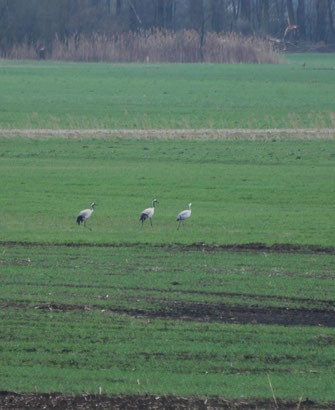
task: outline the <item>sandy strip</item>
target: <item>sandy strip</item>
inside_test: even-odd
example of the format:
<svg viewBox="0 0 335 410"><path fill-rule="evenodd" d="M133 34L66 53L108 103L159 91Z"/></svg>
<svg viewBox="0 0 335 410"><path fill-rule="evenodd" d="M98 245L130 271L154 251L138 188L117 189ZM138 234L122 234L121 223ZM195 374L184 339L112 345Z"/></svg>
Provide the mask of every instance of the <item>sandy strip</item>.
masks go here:
<svg viewBox="0 0 335 410"><path fill-rule="evenodd" d="M0 129L0 136L7 137L11 136L30 137L49 137L56 136L68 138L101 137L99 138L118 137L149 138L167 139L180 138L215 139L270 139L275 137L285 139L320 139L335 140L335 129L332 128L312 129L147 129L53 129Z"/></svg>

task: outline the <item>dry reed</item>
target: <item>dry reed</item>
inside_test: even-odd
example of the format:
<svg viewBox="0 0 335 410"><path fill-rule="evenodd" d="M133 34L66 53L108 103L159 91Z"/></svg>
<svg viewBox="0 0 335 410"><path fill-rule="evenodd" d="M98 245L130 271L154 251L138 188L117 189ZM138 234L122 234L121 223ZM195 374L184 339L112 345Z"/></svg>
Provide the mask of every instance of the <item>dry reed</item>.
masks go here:
<svg viewBox="0 0 335 410"><path fill-rule="evenodd" d="M146 31L122 33L109 37L102 35L94 34L89 37L81 35L74 35L63 41L56 36L46 57L53 60L70 61L97 62L103 61L108 62L169 62L192 63L198 62L215 63L280 63L280 56L275 51L270 43L260 38L254 37L247 37L237 34L228 34L209 32L202 37L197 31L191 30L175 31L156 30L152 31ZM6 58L17 59L39 59L38 49L26 43L14 46Z"/></svg>

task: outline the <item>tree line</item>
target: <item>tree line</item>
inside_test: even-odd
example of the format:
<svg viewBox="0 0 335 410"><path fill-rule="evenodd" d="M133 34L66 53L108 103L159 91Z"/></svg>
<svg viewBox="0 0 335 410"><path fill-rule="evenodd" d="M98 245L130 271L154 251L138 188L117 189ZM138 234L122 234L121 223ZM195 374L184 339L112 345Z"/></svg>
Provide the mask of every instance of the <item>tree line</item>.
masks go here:
<svg viewBox="0 0 335 410"><path fill-rule="evenodd" d="M301 41L331 43L335 41L334 17L335 0L56 0L0 0L0 53L4 56L15 46L25 43L31 46L51 49L55 38L65 43L69 38L98 35L109 37L128 32L163 29L175 32L181 30L196 30L200 36L208 32L240 33L247 36Z"/></svg>

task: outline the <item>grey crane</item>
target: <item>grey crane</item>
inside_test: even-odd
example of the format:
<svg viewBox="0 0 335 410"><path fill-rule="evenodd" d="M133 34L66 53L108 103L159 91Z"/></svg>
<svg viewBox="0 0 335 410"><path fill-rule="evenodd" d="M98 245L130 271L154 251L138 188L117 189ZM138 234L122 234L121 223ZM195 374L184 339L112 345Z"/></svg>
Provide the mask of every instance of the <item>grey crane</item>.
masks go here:
<svg viewBox="0 0 335 410"><path fill-rule="evenodd" d="M77 222L79 226L82 222L84 225L85 228L86 226L86 221L91 217L93 212L94 212L94 208L96 205L93 201L91 204L91 209L85 209L80 212L77 218Z"/></svg>
<svg viewBox="0 0 335 410"><path fill-rule="evenodd" d="M142 226L144 222L144 221L149 218L152 227L152 218L154 214L155 208L155 204L158 203L159 203L157 199L154 199L152 202L152 207L147 209L143 210L140 216L140 221L142 221Z"/></svg>
<svg viewBox="0 0 335 410"><path fill-rule="evenodd" d="M191 216L191 209L192 203L189 203L189 209L187 210L185 210L179 213L177 217L177 221L179 222L177 229L179 230L179 229L181 222L182 222L187 219Z"/></svg>

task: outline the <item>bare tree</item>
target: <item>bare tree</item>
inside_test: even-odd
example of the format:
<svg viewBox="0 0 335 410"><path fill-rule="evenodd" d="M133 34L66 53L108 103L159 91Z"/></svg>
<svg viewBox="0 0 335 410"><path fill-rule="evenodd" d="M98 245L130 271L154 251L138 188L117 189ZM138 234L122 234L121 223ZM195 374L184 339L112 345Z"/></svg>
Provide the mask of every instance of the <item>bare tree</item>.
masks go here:
<svg viewBox="0 0 335 410"><path fill-rule="evenodd" d="M259 7L261 11L261 27L264 34L268 34L269 33L270 25L270 9L269 0L264 0L260 3Z"/></svg>
<svg viewBox="0 0 335 410"><path fill-rule="evenodd" d="M297 13L297 23L299 30L299 37L303 39L307 38L306 37L305 16L305 0L298 0Z"/></svg>
<svg viewBox="0 0 335 410"><path fill-rule="evenodd" d="M213 31L219 32L223 30L224 18L224 1L222 0L211 0L210 3L210 14L211 24L210 26Z"/></svg>
<svg viewBox="0 0 335 410"><path fill-rule="evenodd" d="M133 31L137 29L142 23L142 21L139 15L139 4L140 0L127 0L128 2L128 7L129 25L129 29Z"/></svg>
<svg viewBox="0 0 335 410"><path fill-rule="evenodd" d="M173 22L175 7L175 0L153 0L154 14L154 26L162 28L167 28L171 29L173 26Z"/></svg>
<svg viewBox="0 0 335 410"><path fill-rule="evenodd" d="M334 38L335 33L334 29L333 14L332 4L332 0L328 0L327 4L328 6L328 12L329 26L331 34Z"/></svg>
<svg viewBox="0 0 335 410"><path fill-rule="evenodd" d="M292 0L286 0L287 4L287 9L289 24L294 25L296 24L296 21L294 11L293 4Z"/></svg>
<svg viewBox="0 0 335 410"><path fill-rule="evenodd" d="M316 5L316 31L315 36L317 41L326 41L327 37L327 28L326 24L327 18L327 0L317 0Z"/></svg>
<svg viewBox="0 0 335 410"><path fill-rule="evenodd" d="M121 9L122 5L121 0L116 0L116 15L119 16L120 16L121 12Z"/></svg>
<svg viewBox="0 0 335 410"><path fill-rule="evenodd" d="M3 57L16 45L26 44L30 47L45 47L49 52L56 38L66 44L69 38L84 36L89 38L96 34L102 34L108 37L114 34L141 29L163 28L177 30L192 28L198 32L203 43L205 31L228 32L237 31L247 35L258 35L284 37L286 41L301 39L308 41L328 42L335 39L334 12L335 0L59 0L55 1L39 0L0 0L0 52Z"/></svg>
<svg viewBox="0 0 335 410"><path fill-rule="evenodd" d="M191 28L192 28L200 32L203 28L204 24L204 7L203 0L190 0L189 3L189 11Z"/></svg>

